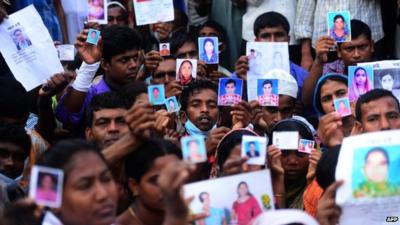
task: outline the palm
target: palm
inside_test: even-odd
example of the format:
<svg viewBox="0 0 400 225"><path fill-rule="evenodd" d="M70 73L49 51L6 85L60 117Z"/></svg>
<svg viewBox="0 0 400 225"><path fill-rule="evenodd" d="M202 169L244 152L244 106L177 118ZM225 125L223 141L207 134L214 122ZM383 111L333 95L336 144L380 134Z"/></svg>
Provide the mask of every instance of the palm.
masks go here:
<svg viewBox="0 0 400 225"><path fill-rule="evenodd" d="M80 55L85 62L89 64L92 64L99 61L101 57L102 56L101 51L98 45L85 44L84 46L78 48L78 51Z"/></svg>

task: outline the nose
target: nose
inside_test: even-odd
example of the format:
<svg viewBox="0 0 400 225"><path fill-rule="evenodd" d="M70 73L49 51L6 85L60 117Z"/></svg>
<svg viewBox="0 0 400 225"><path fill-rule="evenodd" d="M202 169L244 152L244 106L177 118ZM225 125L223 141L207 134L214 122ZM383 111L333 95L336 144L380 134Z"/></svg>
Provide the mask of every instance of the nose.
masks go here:
<svg viewBox="0 0 400 225"><path fill-rule="evenodd" d="M170 78L168 74L169 73L165 73L165 83L169 83L170 82Z"/></svg>
<svg viewBox="0 0 400 225"><path fill-rule="evenodd" d="M15 162L12 156L10 155L9 157L4 160L4 167L13 167L15 163Z"/></svg>
<svg viewBox="0 0 400 225"><path fill-rule="evenodd" d="M390 129L390 125L388 120L387 119L383 117L380 121L380 130L388 130Z"/></svg>
<svg viewBox="0 0 400 225"><path fill-rule="evenodd" d="M129 69L133 69L137 67L137 63L135 59L133 58L131 58L129 62Z"/></svg>
<svg viewBox="0 0 400 225"><path fill-rule="evenodd" d="M271 35L269 42L275 42L276 40L276 39L275 35Z"/></svg>
<svg viewBox="0 0 400 225"><path fill-rule="evenodd" d="M354 50L353 58L357 58L356 59L360 58L360 56L358 48L356 47Z"/></svg>
<svg viewBox="0 0 400 225"><path fill-rule="evenodd" d="M209 110L207 104L202 104L201 107L201 111L202 113L210 111Z"/></svg>
<svg viewBox="0 0 400 225"><path fill-rule="evenodd" d="M116 122L115 121L111 121L108 127L108 132L118 132L119 130L118 131L118 126Z"/></svg>
<svg viewBox="0 0 400 225"><path fill-rule="evenodd" d="M296 165L298 164L298 160L294 153L290 153L288 157L287 156L287 161L288 165Z"/></svg>
<svg viewBox="0 0 400 225"><path fill-rule="evenodd" d="M97 201L102 201L106 199L107 199L108 194L107 190L106 185L98 181L96 185L96 191L95 196Z"/></svg>

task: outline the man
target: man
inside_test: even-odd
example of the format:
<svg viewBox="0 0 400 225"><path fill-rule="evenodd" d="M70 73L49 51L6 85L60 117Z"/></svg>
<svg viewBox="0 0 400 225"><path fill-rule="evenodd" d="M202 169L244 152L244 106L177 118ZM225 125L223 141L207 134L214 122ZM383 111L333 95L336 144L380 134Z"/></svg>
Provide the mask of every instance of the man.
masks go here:
<svg viewBox="0 0 400 225"><path fill-rule="evenodd" d="M255 142L249 142L248 145L248 149L246 153L246 155L250 158L255 157L259 157L260 155L259 151L256 147L256 146Z"/></svg>
<svg viewBox="0 0 400 225"><path fill-rule="evenodd" d="M87 109L86 116L86 128L85 132L86 136L86 139L94 141L100 149L104 149L110 146L126 134L129 133L129 129L128 125L125 121L124 117L128 110L130 106L127 101L125 101L120 93L112 92L107 92L94 96L90 104Z"/></svg>
<svg viewBox="0 0 400 225"><path fill-rule="evenodd" d="M128 25L128 15L127 10L120 2L116 1L112 1L107 4L107 9L108 23L109 27L111 25L122 25L120 26L126 25L124 26Z"/></svg>
<svg viewBox="0 0 400 225"><path fill-rule="evenodd" d="M79 135L82 135L84 128L82 122L85 110L94 96L101 93L118 90L135 80L140 66L141 38L137 32L125 26L110 26L102 29L102 46L94 45L90 45L85 42L85 35L88 31L86 28L78 38L76 45L81 56L84 60L75 80L64 96L60 100L56 110L56 117L65 125L71 125ZM100 65L100 60L104 74L98 84L92 85L92 81Z"/></svg>
<svg viewBox="0 0 400 225"><path fill-rule="evenodd" d="M319 39L316 45L316 57L310 71L309 75L305 81L302 93L303 98L302 99L306 108L310 108L312 105L312 94L319 78L323 75L329 73L347 74L347 67L358 63L371 61L374 50L374 45L370 28L363 22L356 20L351 20L351 35L352 39L351 41L338 44L337 49L337 54L340 59L337 60L331 63L327 63L329 50L335 46L335 42L330 36L324 36Z"/></svg>
<svg viewBox="0 0 400 225"><path fill-rule="evenodd" d="M162 44L160 52L161 57L162 56L166 56L170 55L170 52L166 44Z"/></svg>
<svg viewBox="0 0 400 225"><path fill-rule="evenodd" d="M258 96L258 100L261 105L264 106L276 106L279 104L278 99L279 99L278 95L274 94L273 91L273 84L271 80L264 80L262 84L262 94Z"/></svg>
<svg viewBox="0 0 400 225"><path fill-rule="evenodd" d="M215 84L209 81L197 80L189 84L187 88L183 90L181 97L182 120L184 124L185 130L188 135L202 135L207 137L209 133L212 129L216 128L217 121L219 120L220 112L217 103L217 88Z"/></svg>
<svg viewBox="0 0 400 225"><path fill-rule="evenodd" d="M267 12L262 14L254 21L254 26L255 42L290 42L289 30L290 32L290 27L289 23L285 17L279 13L275 12ZM299 90L302 90L304 80L305 80L309 73L299 66L291 62L290 63L290 74L295 78L299 88ZM248 56L241 56L237 61L235 67L235 71L237 76L243 79L246 79L246 74L249 69L249 61ZM299 97L301 96L301 92L299 92Z"/></svg>
<svg viewBox="0 0 400 225"><path fill-rule="evenodd" d="M18 50L21 50L26 48L32 45L31 41L24 35L21 29L16 29L15 31L14 29L13 36L14 36L13 38L15 43Z"/></svg>
<svg viewBox="0 0 400 225"><path fill-rule="evenodd" d="M219 97L219 100L220 104L227 105L231 105L239 103L241 100L241 95L237 94L236 91L236 82L234 79L230 79L226 81L225 86L225 94Z"/></svg>
<svg viewBox="0 0 400 225"><path fill-rule="evenodd" d="M354 191L353 194L355 198L368 197L381 197L394 196L400 194L400 189L392 184L388 181L389 173L389 156L386 150L380 147L376 147L368 151L365 157L364 167L365 181L358 186Z"/></svg>

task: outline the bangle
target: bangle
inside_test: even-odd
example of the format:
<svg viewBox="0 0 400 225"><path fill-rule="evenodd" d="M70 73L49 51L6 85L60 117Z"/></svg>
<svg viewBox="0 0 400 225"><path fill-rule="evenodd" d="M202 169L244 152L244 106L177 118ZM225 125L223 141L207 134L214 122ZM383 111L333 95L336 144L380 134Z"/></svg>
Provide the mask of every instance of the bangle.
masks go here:
<svg viewBox="0 0 400 225"><path fill-rule="evenodd" d="M275 192L274 197L283 197L286 195L283 193L276 193Z"/></svg>

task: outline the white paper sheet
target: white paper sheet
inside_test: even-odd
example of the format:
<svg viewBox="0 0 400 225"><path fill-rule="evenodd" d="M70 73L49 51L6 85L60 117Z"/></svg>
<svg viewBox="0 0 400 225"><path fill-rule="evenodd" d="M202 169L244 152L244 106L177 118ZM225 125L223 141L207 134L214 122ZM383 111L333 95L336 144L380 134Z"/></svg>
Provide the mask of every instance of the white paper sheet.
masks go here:
<svg viewBox="0 0 400 225"><path fill-rule="evenodd" d="M141 25L152 24L160 22L166 22L174 20L174 13L173 0L133 0L134 4L134 8L136 21L136 25L141 26Z"/></svg>
<svg viewBox="0 0 400 225"><path fill-rule="evenodd" d="M341 149L336 170L336 180L343 180L344 184L339 188L336 194L336 203L342 207L342 214L339 224L343 225L364 224L372 225L385 224L392 219L396 217L400 217L400 178L399 174L400 164L400 129L393 131L382 131L375 133L369 133L345 138ZM369 188L380 179L380 186L385 188L377 190Z"/></svg>
<svg viewBox="0 0 400 225"><path fill-rule="evenodd" d="M57 51L54 45L50 35L40 16L32 4L31 5L11 15L0 24L0 50L7 64L15 77L24 87L28 91L44 83L48 78L57 73L63 72L63 68L58 57Z"/></svg>

